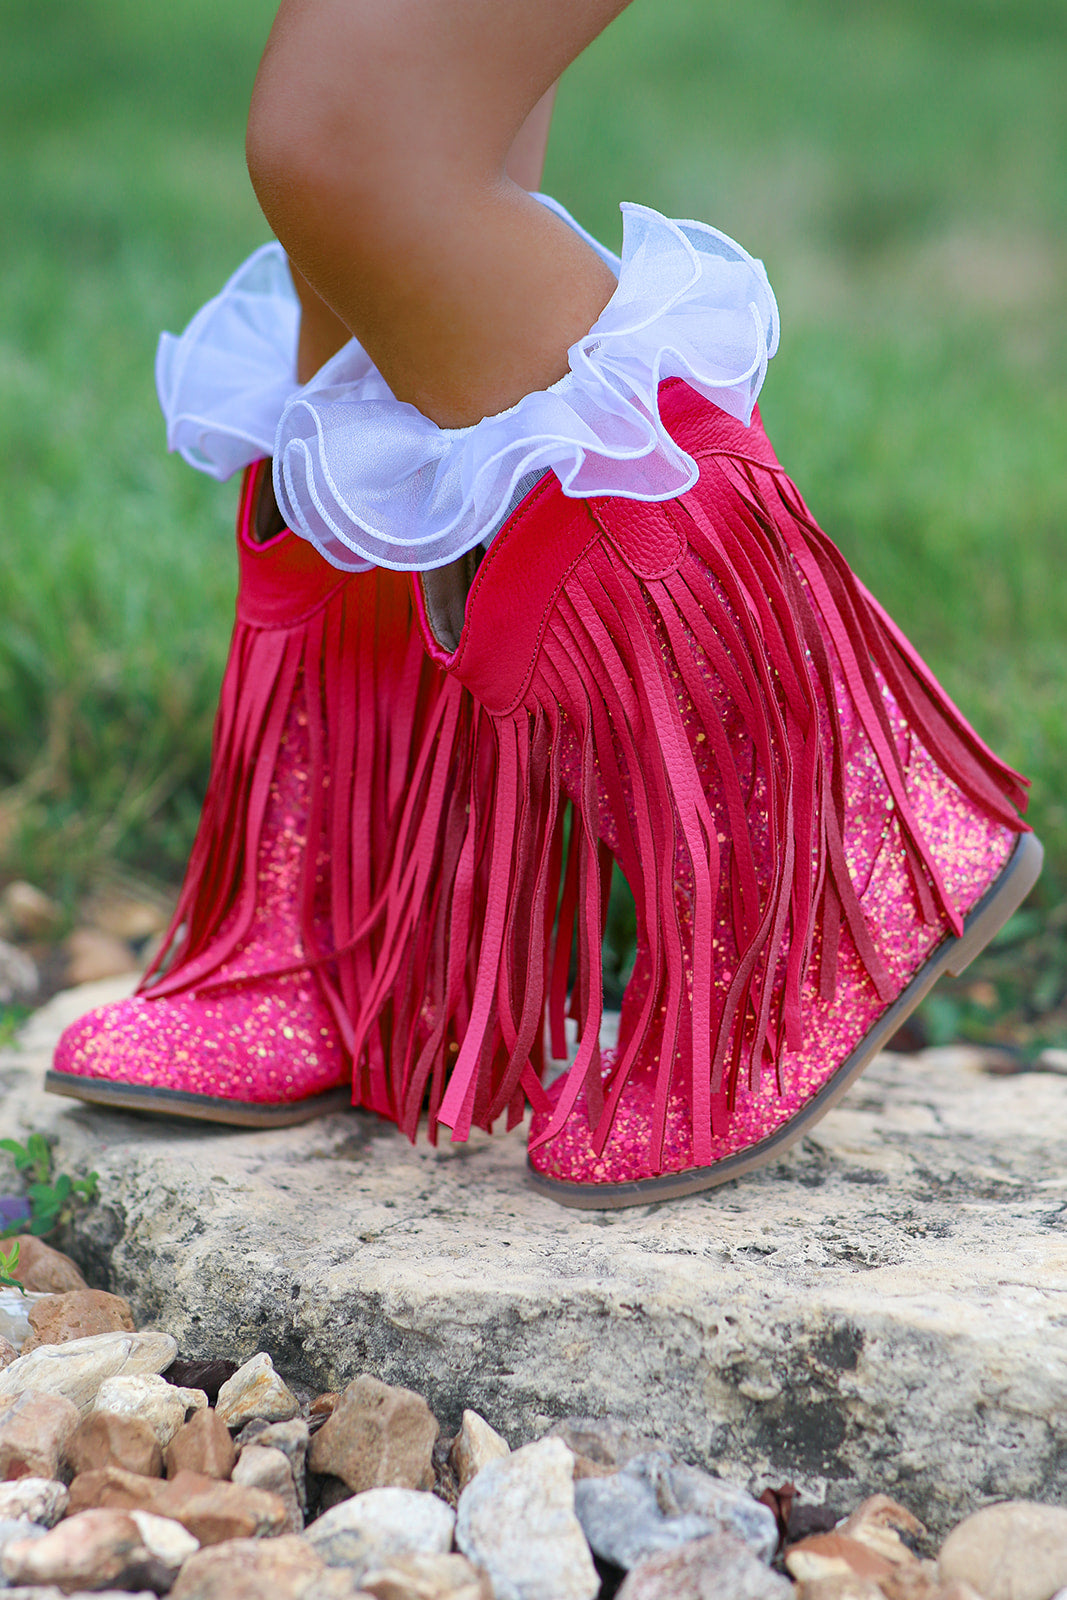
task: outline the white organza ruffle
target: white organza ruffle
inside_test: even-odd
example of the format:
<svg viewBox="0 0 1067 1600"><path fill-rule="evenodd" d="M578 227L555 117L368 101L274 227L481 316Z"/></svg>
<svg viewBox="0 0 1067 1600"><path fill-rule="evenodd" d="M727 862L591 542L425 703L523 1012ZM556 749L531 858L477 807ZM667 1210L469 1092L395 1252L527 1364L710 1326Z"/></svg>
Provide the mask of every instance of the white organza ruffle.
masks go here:
<svg viewBox="0 0 1067 1600"><path fill-rule="evenodd" d="M255 460L272 454L277 426L284 406L297 387L296 360L300 308L283 248L271 242L252 254L213 299L200 310L179 337L161 334L156 357L156 385L166 424L168 449L179 452L190 465L222 481Z"/></svg>
<svg viewBox="0 0 1067 1600"><path fill-rule="evenodd" d="M403 570L438 567L493 538L523 482L551 468L570 497L610 495L649 501L669 499L692 487L698 477L695 463L671 438L659 417L657 390L663 380L678 377L747 425L778 338L778 311L763 266L728 237L698 222L669 220L646 207L623 205L624 239L617 289L595 325L568 353L569 370L559 382L466 429L440 429L411 405L397 401L356 340L345 347L286 403L274 445L275 490L284 517L336 567L358 569L370 564Z"/></svg>

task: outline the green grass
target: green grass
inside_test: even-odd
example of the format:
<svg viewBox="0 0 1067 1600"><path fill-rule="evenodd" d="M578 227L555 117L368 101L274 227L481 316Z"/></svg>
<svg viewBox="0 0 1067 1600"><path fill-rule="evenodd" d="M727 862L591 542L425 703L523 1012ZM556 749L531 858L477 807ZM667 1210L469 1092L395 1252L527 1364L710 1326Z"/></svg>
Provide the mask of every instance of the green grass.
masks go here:
<svg viewBox="0 0 1067 1600"><path fill-rule="evenodd" d="M1061 112L1067 62L1060 0L822 0L709 7L704 0L638 0L571 71L561 93L545 185L613 243L621 197L713 221L764 258L781 304L784 334L762 401L773 438L816 513L988 738L1034 778L1032 816L1051 853L1041 898L1043 971L1060 961L1063 932L1049 935L1047 917L1067 888L1067 641L1067 316L1067 124ZM27 875L70 901L106 859L168 882L180 873L205 779L213 705L227 640L234 581L230 526L234 496L165 456L150 369L159 328L177 329L266 234L243 170L242 131L248 92L274 7L266 0L149 8L136 0L52 0L47 14L0 0L0 203L0 877ZM1058 1016L1063 982L1041 1010Z"/></svg>

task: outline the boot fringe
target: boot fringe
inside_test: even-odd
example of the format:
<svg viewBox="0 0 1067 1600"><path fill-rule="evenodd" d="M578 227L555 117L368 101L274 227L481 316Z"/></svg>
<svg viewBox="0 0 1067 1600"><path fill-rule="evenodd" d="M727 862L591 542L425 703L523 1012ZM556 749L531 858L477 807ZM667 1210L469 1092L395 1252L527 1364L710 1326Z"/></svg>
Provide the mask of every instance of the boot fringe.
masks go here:
<svg viewBox="0 0 1067 1600"><path fill-rule="evenodd" d="M459 1141L506 1113L511 1126L529 1102L552 1113L536 1142L552 1140L585 1090L596 1149L603 1150L622 1091L655 1027L659 1044L651 1159L660 1162L669 1097L683 1092L692 1108L694 1162L710 1162L712 1125L745 1080L754 1087L782 1044L799 1049L803 1035L802 988L811 975L832 995L841 941L850 939L879 995L889 1003L897 991L878 954L845 859L845 752L833 681L843 678L887 782L923 920L958 935L963 923L915 819L882 685L941 770L990 818L1018 830L1027 783L990 753L823 533L774 459L747 452L753 436L733 423L739 448L704 448L685 437L683 400L680 442L700 460L701 482L677 500L655 505L538 494L522 539L531 552L569 521L575 553L537 625L522 689L511 707L490 711L460 686L462 646L405 808L374 982L367 994L356 1050L387 1024L398 1122L412 1138L428 1094L431 1138L443 1122ZM612 856L632 888L651 979L605 1081L600 1070L601 952ZM560 1055L567 987L580 1041L576 1060L550 1102L541 1084L544 1011ZM732 950L713 950L714 929L725 905L733 931ZM477 579L490 584L496 543ZM477 593L472 593L467 620L477 627Z"/></svg>

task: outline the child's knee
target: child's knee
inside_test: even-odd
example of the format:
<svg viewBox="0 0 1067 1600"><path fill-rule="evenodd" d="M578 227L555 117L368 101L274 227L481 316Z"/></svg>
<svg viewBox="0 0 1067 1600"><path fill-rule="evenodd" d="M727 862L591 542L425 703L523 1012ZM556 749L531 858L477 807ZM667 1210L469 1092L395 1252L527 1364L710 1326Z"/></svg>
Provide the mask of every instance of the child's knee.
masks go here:
<svg viewBox="0 0 1067 1600"><path fill-rule="evenodd" d="M291 205L305 208L358 207L361 190L374 193L375 152L382 144L381 106L377 103L382 79L382 52L389 38L374 5L353 4L351 0L290 0L281 7L257 76L247 124L246 156L253 187L268 218L275 226L284 221Z"/></svg>

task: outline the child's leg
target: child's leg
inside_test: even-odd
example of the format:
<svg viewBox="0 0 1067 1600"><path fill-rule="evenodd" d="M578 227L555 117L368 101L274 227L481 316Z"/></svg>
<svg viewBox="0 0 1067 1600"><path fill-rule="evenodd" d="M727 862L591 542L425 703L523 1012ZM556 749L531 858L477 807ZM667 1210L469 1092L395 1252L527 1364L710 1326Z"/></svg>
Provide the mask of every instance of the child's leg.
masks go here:
<svg viewBox="0 0 1067 1600"><path fill-rule="evenodd" d="M533 201L507 173L507 161L523 125L564 69L624 6L628 0L541 0L537 6L466 0L283 0L257 77L248 130L248 164L262 208L300 273L362 343L395 393L444 426L464 426L556 381L566 369L566 351L594 322L615 288L611 273L575 233Z"/></svg>
<svg viewBox="0 0 1067 1600"><path fill-rule="evenodd" d="M298 381L306 384L314 375L351 337L349 329L321 298L297 269L290 264L294 284L301 303L301 314L297 369ZM554 83L534 108L520 129L508 157L506 168L509 178L528 191L537 191L541 182L556 88ZM269 479L265 479L265 487L269 489Z"/></svg>

